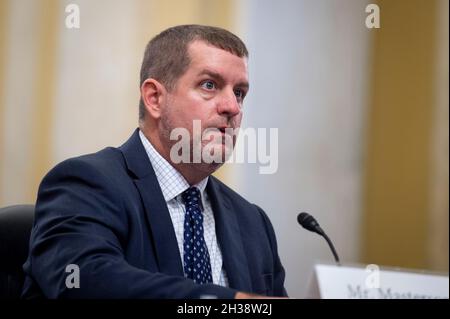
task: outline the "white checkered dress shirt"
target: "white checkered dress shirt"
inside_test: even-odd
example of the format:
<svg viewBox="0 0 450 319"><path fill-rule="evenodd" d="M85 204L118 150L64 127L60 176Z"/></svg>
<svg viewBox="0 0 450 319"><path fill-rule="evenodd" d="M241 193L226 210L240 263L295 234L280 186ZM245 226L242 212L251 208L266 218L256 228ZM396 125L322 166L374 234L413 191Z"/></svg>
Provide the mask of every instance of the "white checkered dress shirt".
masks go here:
<svg viewBox="0 0 450 319"><path fill-rule="evenodd" d="M139 136L151 162L168 208L177 240L180 256L183 256L184 250L183 242L184 237L185 206L180 195L191 186L185 179L172 165L159 154L141 131L139 131ZM215 229L215 222L211 204L205 189L208 181L208 176L195 186L200 190L202 202L204 219L204 237L208 250L210 258L213 283L223 286L228 286L228 280L223 267L223 262L222 255L217 240ZM181 261L184 267L183 257Z"/></svg>

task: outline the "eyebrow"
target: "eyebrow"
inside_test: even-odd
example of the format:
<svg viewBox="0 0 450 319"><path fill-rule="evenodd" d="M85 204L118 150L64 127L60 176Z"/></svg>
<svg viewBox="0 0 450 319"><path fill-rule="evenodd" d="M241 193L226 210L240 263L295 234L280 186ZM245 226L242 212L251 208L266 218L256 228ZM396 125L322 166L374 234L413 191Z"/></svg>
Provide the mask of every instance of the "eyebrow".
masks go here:
<svg viewBox="0 0 450 319"><path fill-rule="evenodd" d="M207 75L216 80L223 83L226 82L223 76L219 73L211 70L205 69L198 74L198 76ZM236 86L240 88L249 89L249 83L245 81L241 82L239 82Z"/></svg>

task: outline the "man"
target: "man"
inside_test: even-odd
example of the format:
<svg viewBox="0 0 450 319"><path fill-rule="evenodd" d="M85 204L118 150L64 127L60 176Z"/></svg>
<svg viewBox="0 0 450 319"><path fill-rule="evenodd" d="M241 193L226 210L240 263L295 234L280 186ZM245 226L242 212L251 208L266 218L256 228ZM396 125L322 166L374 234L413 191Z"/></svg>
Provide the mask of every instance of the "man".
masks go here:
<svg viewBox="0 0 450 319"><path fill-rule="evenodd" d="M226 143L230 130L240 127L243 101L248 89L247 50L243 42L230 32L219 28L195 25L176 26L164 31L150 41L146 49L141 70L141 93L139 127L125 144L118 148L107 148L97 153L70 159L61 163L49 172L40 185L36 207L36 217L30 241L29 257L24 266L26 277L23 292L23 298L45 297L50 298L248 298L256 296L286 296L284 285L285 274L278 255L274 231L265 213L258 207L248 202L211 175L221 165L235 143ZM170 134L181 127L190 134L187 161L174 161L176 141ZM224 154L212 161L196 160L195 150L206 150L205 154ZM199 139L205 132L210 132L209 138ZM195 121L199 121L200 130L196 130Z"/></svg>

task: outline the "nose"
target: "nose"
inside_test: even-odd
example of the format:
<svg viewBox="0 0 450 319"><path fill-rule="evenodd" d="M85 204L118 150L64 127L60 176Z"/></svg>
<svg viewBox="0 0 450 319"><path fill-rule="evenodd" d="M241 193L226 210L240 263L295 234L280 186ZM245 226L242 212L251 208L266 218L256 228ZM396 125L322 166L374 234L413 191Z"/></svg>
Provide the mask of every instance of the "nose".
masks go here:
<svg viewBox="0 0 450 319"><path fill-rule="evenodd" d="M231 89L223 92L217 104L217 109L219 114L224 115L228 117L233 117L239 114L241 110L241 106L239 102L237 101L236 96L233 90Z"/></svg>

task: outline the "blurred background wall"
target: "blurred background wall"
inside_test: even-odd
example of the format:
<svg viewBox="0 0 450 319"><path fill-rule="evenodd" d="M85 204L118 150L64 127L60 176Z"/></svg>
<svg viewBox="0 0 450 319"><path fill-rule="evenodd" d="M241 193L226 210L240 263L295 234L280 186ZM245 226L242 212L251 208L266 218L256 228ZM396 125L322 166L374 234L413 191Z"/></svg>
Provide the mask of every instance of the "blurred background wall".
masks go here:
<svg viewBox="0 0 450 319"><path fill-rule="evenodd" d="M300 297L304 293L315 261L332 261L332 256L324 240L300 227L296 221L297 214L304 210L315 216L335 243L342 261L359 261L361 245L360 231L362 219L361 211L364 133L364 121L367 110L367 96L370 68L369 60L371 32L364 24L366 2L358 0L344 1L265 1L256 0L247 2L245 28L250 51L250 69L251 93L246 103L244 125L252 127L273 127L279 129L279 166L276 174L262 176L254 164L237 166L237 187L246 197L262 206L269 214L278 231L279 248L287 271L287 290Z"/></svg>
<svg viewBox="0 0 450 319"><path fill-rule="evenodd" d="M306 210L315 216L333 240L344 262L375 263L381 265L442 271L448 272L448 167L449 163L448 92L448 0L430 0L363 1L355 0L215 0L122 0L0 0L0 206L34 202L39 181L50 168L66 158L121 144L137 125L139 69L144 48L150 38L169 26L188 23L210 24L227 28L242 37L249 47L251 88L244 110L244 127L275 128L279 130L278 171L271 175L260 175L256 164L228 164L217 173L221 179L267 211L277 234L280 253L287 272L287 288L292 297L303 297L315 261L331 261L331 255L324 241L299 227L295 215ZM381 29L367 29L365 8L371 2L380 6ZM67 29L65 7L76 3L80 10L80 29Z"/></svg>

